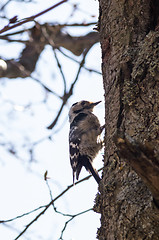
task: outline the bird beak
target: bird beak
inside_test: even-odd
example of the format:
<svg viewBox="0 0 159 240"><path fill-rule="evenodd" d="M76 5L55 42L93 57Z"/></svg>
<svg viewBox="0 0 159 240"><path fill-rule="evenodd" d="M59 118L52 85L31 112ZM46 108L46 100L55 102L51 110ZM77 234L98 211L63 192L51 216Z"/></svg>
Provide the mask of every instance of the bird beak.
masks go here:
<svg viewBox="0 0 159 240"><path fill-rule="evenodd" d="M92 108L96 106L98 104L102 102L103 101L100 101L96 102L93 103L92 101L90 104L90 108L91 106Z"/></svg>

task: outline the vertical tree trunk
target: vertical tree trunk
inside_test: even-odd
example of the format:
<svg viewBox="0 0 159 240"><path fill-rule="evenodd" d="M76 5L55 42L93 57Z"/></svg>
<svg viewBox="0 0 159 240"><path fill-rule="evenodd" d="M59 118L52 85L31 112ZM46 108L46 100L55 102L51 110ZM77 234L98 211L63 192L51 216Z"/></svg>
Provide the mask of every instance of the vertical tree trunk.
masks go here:
<svg viewBox="0 0 159 240"><path fill-rule="evenodd" d="M96 200L95 210L101 213L101 226L98 232L98 239L102 240L125 239L159 239L159 170L159 74L159 2L156 0L152 1L148 0L99 0L100 9L99 24L99 31L101 40L102 56L102 66L105 95L105 107L106 111L105 116L106 123L105 154L103 175L103 179L100 184L98 194ZM156 198L156 205L154 204L153 197Z"/></svg>

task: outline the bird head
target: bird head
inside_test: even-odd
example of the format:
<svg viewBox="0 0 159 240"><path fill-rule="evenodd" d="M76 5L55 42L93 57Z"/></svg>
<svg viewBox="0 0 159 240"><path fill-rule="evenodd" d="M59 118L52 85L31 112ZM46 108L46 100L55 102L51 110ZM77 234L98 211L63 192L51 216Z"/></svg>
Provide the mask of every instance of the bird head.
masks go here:
<svg viewBox="0 0 159 240"><path fill-rule="evenodd" d="M94 107L102 101L95 102L91 102L83 100L82 101L74 103L71 107L69 113L69 121L72 122L72 121L76 115L80 113L81 112L92 112Z"/></svg>

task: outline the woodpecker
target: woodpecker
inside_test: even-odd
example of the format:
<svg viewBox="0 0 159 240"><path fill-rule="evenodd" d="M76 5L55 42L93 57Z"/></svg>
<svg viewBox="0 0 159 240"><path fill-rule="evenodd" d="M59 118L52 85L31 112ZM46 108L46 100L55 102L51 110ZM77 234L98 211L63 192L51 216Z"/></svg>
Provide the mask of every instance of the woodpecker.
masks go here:
<svg viewBox="0 0 159 240"><path fill-rule="evenodd" d="M100 139L100 135L102 132L105 126L101 126L99 121L97 117L92 113L95 106L101 102L102 101L94 102L84 101L84 100L79 102L74 103L70 109L69 114L70 129L69 136L70 163L71 163L72 168L73 172L73 185L76 177L77 181L78 180L80 172L83 166L85 167L87 171L91 172L91 173L99 185L100 180L101 180L96 170L93 166L92 163L94 159L99 151L103 146L103 142Z"/></svg>

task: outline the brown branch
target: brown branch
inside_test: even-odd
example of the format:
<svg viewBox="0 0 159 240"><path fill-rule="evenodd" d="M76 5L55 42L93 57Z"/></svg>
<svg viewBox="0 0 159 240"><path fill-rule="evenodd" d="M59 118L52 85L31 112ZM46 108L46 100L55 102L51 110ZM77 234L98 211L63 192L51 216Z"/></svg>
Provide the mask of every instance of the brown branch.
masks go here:
<svg viewBox="0 0 159 240"><path fill-rule="evenodd" d="M123 136L121 133L115 134L114 141L118 149L118 152L120 156L126 160L135 171L141 178L147 186L151 192L156 204L159 208L159 153L155 150L155 146L156 146L155 142L151 142L141 143L135 142L132 138Z"/></svg>
<svg viewBox="0 0 159 240"><path fill-rule="evenodd" d="M54 27L60 29L64 28L65 27L85 27L97 24L97 22L91 22L89 23L81 23L65 24L53 24ZM33 28L29 28L25 29L18 31L10 33L3 35L0 36L0 39L8 40L7 37L13 36L19 34L21 34L25 32L33 30L31 29ZM19 41L18 39L17 41Z"/></svg>
<svg viewBox="0 0 159 240"><path fill-rule="evenodd" d="M19 77L24 78L29 76L35 70L36 64L39 58L42 51L43 51L46 44L50 44L54 49L62 47L70 51L77 56L89 49L97 42L99 41L99 37L98 33L94 32L89 33L84 36L78 37L73 37L68 34L62 33L62 29L57 26L51 26L47 24L41 25L37 23L30 31L30 39L23 43L26 43L24 48L20 55L18 61L13 59L5 61L7 66L4 70L0 72L0 77L15 78ZM91 68L90 71L94 71ZM8 41L13 41L9 39ZM61 72L61 67L60 70Z"/></svg>
<svg viewBox="0 0 159 240"><path fill-rule="evenodd" d="M84 36L77 37L73 37L69 35L65 35L65 41L62 40L64 39L63 35L59 36L58 40L60 41L58 42L55 41L55 47L63 47L68 50L72 52L74 55L79 56L87 49L89 48L90 49L95 43L99 42L99 34L96 32L90 32Z"/></svg>
<svg viewBox="0 0 159 240"><path fill-rule="evenodd" d="M65 105L68 99L68 96L67 99L64 101L63 101L59 111L58 112L58 113L54 120L47 128L48 129L53 129L53 128L56 124L62 112L63 108Z"/></svg>
<svg viewBox="0 0 159 240"><path fill-rule="evenodd" d="M45 10L39 13L26 18L23 20L15 24L10 26L10 25L5 26L4 28L0 30L0 34L7 31L22 25L28 22L32 21L36 18L42 15L55 8L64 3L68 1L69 0L62 0L62 1L54 5L49 8L48 8Z"/></svg>

